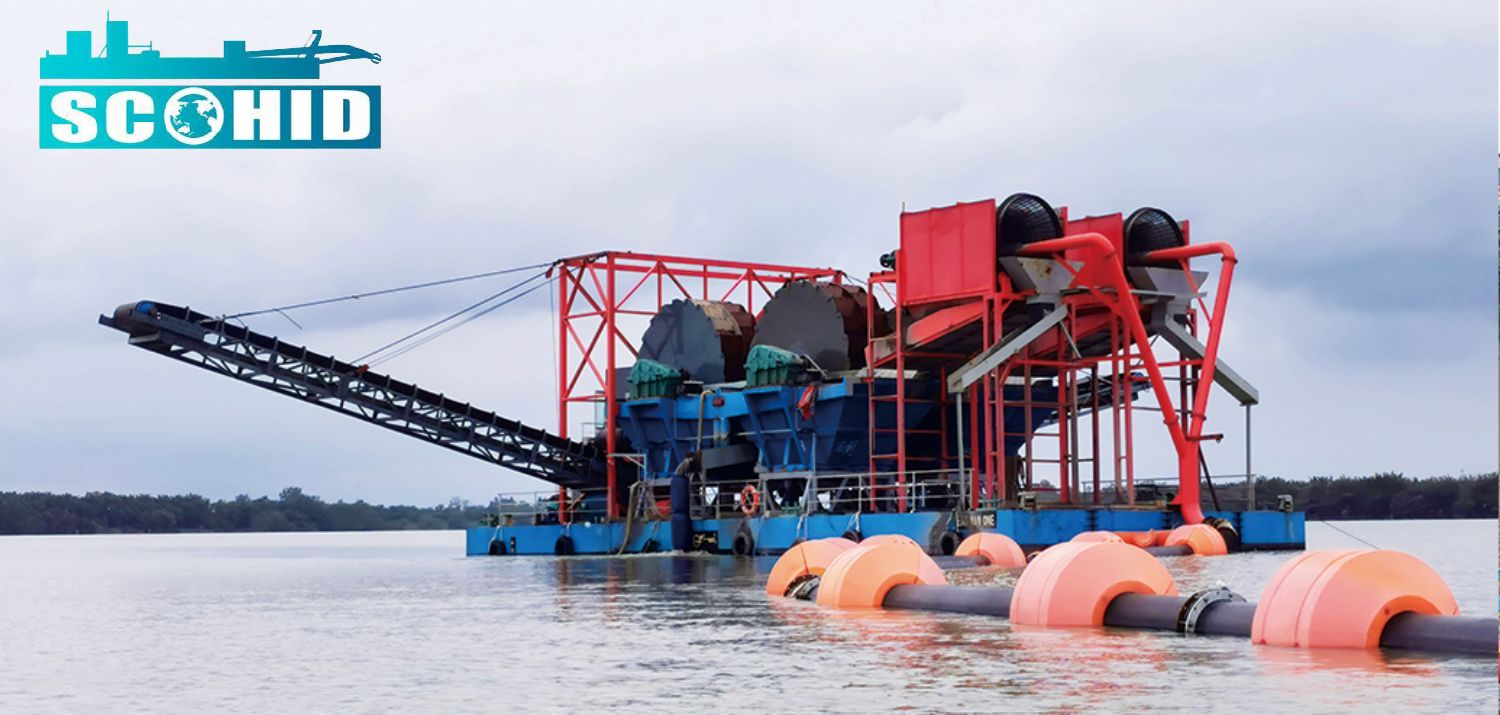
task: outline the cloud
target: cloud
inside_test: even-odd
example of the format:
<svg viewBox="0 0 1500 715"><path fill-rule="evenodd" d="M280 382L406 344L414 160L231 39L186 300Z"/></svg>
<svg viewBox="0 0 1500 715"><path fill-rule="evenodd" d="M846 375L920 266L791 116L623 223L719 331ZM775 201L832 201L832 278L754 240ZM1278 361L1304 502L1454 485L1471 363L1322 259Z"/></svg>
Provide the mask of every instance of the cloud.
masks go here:
<svg viewBox="0 0 1500 715"><path fill-rule="evenodd" d="M1292 475L1398 469L1414 474L1495 467L1494 8L1460 4L1276 3L1206 8L1196 3L803 3L770 5L443 3L414 11L355 3L259 3L252 12L177 1L132 11L132 33L171 54L215 54L225 38L260 47L298 45L304 26L383 54L382 65L329 65L327 79L383 85L385 148L371 152L40 152L32 110L0 120L0 283L8 287L0 368L14 380L0 434L7 461L0 487L272 493L293 482L324 496L427 503L534 484L516 475L125 348L118 335L92 325L95 314L143 296L225 313L615 248L841 267L859 275L895 244L898 211L1031 190L1087 215L1154 205L1193 222L1194 240L1231 240L1241 255L1227 356L1263 390L1256 435L1259 471ZM390 371L512 416L553 424L546 303L536 295L390 364ZM307 332L270 317L254 325L341 355L358 353L504 285L488 282L304 313ZM23 9L2 29L0 106L35 107L36 56L61 47L64 29L99 26L96 5L58 2Z"/></svg>

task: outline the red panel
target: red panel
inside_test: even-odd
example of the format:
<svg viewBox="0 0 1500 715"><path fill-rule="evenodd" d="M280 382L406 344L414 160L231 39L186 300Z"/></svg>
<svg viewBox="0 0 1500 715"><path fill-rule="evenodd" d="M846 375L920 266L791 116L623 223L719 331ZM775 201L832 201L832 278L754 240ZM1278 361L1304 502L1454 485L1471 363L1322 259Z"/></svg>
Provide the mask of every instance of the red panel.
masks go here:
<svg viewBox="0 0 1500 715"><path fill-rule="evenodd" d="M955 329L977 321L984 316L989 306L984 302L980 301L961 304L941 309L915 321L906 327L906 345L910 348L915 348L944 335Z"/></svg>
<svg viewBox="0 0 1500 715"><path fill-rule="evenodd" d="M1116 260L1123 260L1124 251L1123 230L1123 214L1092 216L1066 221L1064 235L1074 235L1093 232L1105 236L1116 251ZM1083 284L1099 286L1109 284L1109 278L1102 273L1104 267L1086 264L1074 286L1079 286L1080 280ZM1083 248L1075 248L1065 252L1064 257L1071 262L1082 262L1089 249Z"/></svg>
<svg viewBox="0 0 1500 715"><path fill-rule="evenodd" d="M995 251L996 205L994 199L901 215L901 252L897 264L901 302L908 305L990 293L995 289L997 272Z"/></svg>

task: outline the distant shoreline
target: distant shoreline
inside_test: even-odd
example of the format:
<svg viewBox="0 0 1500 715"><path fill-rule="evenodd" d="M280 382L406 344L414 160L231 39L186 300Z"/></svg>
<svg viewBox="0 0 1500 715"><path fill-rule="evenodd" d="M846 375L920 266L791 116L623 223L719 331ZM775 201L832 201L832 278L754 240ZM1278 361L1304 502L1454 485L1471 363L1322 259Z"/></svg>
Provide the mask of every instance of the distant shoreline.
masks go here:
<svg viewBox="0 0 1500 715"><path fill-rule="evenodd" d="M38 492L0 492L0 535L340 532L462 529L479 525L487 514L519 511L517 503L497 500L477 506L459 498L432 507L372 505L366 502L328 502L292 486L282 490L276 498L240 496L229 500L211 500L198 495L120 495L102 491L79 495ZM1260 477L1256 483L1258 509L1276 509L1281 495L1291 496L1294 509L1304 511L1308 521L1380 521L1446 519L1496 519L1498 474L1418 479L1387 473L1366 477L1321 477L1305 480Z"/></svg>

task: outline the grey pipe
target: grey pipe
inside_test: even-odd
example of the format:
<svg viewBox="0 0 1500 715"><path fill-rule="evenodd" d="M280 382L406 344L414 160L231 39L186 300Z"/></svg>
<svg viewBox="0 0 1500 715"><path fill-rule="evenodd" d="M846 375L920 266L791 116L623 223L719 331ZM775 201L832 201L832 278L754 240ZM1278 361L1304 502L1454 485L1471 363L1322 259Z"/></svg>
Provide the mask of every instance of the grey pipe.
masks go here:
<svg viewBox="0 0 1500 715"><path fill-rule="evenodd" d="M1207 635L1250 637L1257 604L1239 600L1225 589L1210 589L1187 597L1143 594L1122 594L1111 601L1104 614L1104 625L1110 627L1183 632ZM1499 624L1495 618L1430 615L1405 613L1393 617L1382 632L1380 647L1458 654L1495 655ZM971 586L907 584L891 587L882 603L884 608L967 614L1008 618L1013 595L1011 588ZM796 591L793 596L816 601L817 583Z"/></svg>
<svg viewBox="0 0 1500 715"><path fill-rule="evenodd" d="M1191 547L1185 544L1180 544L1169 546L1158 546L1144 547L1144 550L1156 557L1170 556L1182 556L1191 555L1194 553Z"/></svg>
<svg viewBox="0 0 1500 715"><path fill-rule="evenodd" d="M994 587L910 584L893 586L887 594L883 602L885 608L961 613L1008 618L1012 594L1012 589Z"/></svg>
<svg viewBox="0 0 1500 715"><path fill-rule="evenodd" d="M1396 615L1388 622L1380 637L1380 646L1389 648L1447 652L1494 656L1497 651L1497 624L1495 618L1429 615L1408 612Z"/></svg>
<svg viewBox="0 0 1500 715"><path fill-rule="evenodd" d="M989 560L983 556L978 554L967 556L940 556L932 557L934 562L940 567L945 570L950 570L972 568L989 565Z"/></svg>

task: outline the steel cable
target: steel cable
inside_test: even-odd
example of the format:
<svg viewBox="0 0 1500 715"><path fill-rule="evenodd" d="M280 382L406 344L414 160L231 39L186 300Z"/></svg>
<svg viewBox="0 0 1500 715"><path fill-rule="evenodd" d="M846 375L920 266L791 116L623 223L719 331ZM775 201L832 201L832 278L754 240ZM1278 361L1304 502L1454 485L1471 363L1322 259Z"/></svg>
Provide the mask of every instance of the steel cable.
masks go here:
<svg viewBox="0 0 1500 715"><path fill-rule="evenodd" d="M310 301L288 305L255 310L220 316L221 321L271 313L281 313L285 318L285 311L294 310L340 302L427 288L515 273L527 270L551 267L552 262L548 262L431 281Z"/></svg>

